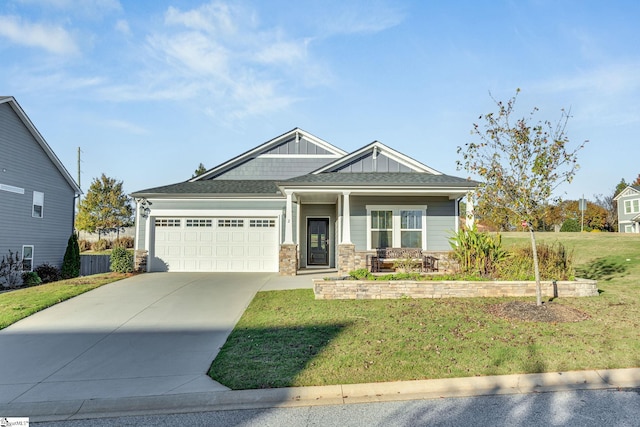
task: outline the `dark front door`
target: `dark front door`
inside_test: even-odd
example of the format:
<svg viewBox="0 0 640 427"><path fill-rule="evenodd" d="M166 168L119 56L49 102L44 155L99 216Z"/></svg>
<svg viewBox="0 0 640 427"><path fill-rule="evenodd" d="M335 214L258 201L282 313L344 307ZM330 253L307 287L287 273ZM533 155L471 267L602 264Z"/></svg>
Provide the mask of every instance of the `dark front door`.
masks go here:
<svg viewBox="0 0 640 427"><path fill-rule="evenodd" d="M329 219L308 219L307 229L308 231L308 239L307 246L308 250L307 265L322 265L329 266L329 240L328 236L329 224Z"/></svg>

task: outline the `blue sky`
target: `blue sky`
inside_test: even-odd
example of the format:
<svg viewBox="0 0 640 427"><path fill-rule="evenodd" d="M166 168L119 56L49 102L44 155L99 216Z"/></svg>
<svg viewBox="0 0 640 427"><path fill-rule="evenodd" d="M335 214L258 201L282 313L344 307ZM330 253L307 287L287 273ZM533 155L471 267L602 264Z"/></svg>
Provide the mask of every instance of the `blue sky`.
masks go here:
<svg viewBox="0 0 640 427"><path fill-rule="evenodd" d="M640 3L636 1L546 0L518 1L265 1L4 0L0 5L0 95L14 95L72 175L77 176L77 146L82 149L81 184L85 192L92 179L103 173L122 181L127 192L188 180L201 161L208 169L297 126L349 152L377 140L447 174L466 176L464 171L456 171L457 147L474 140L470 132L479 115L496 110L488 94L505 101L521 88L518 103L521 116L537 105L540 119L558 120L561 108L572 109L567 133L574 145L590 140L578 156L581 168L572 184L561 187L565 199L611 193L622 177L630 183L640 172L638 138L640 127Z"/></svg>

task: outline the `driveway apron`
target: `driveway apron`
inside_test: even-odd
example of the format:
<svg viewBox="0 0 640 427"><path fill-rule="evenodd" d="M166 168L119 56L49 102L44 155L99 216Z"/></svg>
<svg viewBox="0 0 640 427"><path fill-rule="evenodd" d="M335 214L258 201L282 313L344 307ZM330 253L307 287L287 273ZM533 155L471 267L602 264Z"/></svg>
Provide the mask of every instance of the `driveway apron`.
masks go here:
<svg viewBox="0 0 640 427"><path fill-rule="evenodd" d="M0 403L56 401L97 398L114 398L228 390L206 376L208 368L244 310L258 290L282 287L312 287L310 278L285 281L274 274L256 273L147 273L109 284L47 309L0 331L0 346L3 360L0 364Z"/></svg>

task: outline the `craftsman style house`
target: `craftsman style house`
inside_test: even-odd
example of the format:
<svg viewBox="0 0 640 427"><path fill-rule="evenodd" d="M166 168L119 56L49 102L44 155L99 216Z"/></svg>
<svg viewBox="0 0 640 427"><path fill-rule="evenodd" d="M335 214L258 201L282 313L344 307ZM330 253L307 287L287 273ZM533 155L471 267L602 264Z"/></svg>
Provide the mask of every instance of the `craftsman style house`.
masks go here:
<svg viewBox="0 0 640 427"><path fill-rule="evenodd" d="M296 128L201 174L185 182L138 191L132 194L136 201L136 250L148 252L147 271L212 271L279 272L288 275L296 274L299 269L337 268L341 273L367 266L367 256L379 248L421 248L425 253L450 250L449 239L458 228L459 200L476 187L475 183L462 178L446 175L378 142L371 143L353 152L348 153L300 129Z"/></svg>
<svg viewBox="0 0 640 427"><path fill-rule="evenodd" d="M45 262L60 268L69 237L73 233L74 222L74 207L75 197L80 194L81 190L14 98L10 96L0 97L0 259L11 251L18 254L23 261L24 269L29 270Z"/></svg>

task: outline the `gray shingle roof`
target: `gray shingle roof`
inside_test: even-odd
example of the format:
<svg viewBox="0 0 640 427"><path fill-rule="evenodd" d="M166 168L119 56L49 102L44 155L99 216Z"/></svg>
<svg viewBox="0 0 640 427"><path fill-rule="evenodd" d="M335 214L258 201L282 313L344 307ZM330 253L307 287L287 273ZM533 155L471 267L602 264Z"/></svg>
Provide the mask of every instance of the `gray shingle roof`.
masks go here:
<svg viewBox="0 0 640 427"><path fill-rule="evenodd" d="M185 182L142 190L131 194L135 197L141 196L162 195L197 195L214 194L237 195L252 195L282 197L282 195L279 190L274 181L254 180L205 180L193 182Z"/></svg>
<svg viewBox="0 0 640 427"><path fill-rule="evenodd" d="M373 173L322 173L305 175L278 182L278 184L286 186L291 185L316 185L320 184L329 185L341 185L374 186L382 185L389 186L403 186L412 185L441 187L445 186L462 187L475 187L477 183L468 179L443 174L439 175L424 173L410 173L406 172L388 173Z"/></svg>

